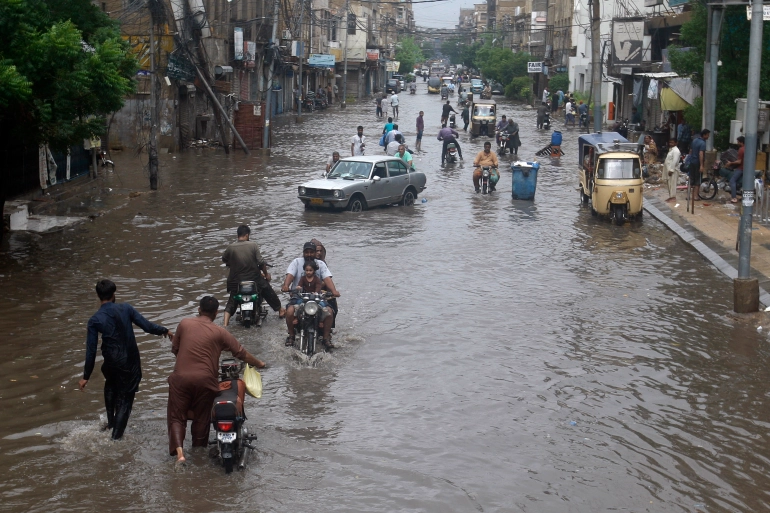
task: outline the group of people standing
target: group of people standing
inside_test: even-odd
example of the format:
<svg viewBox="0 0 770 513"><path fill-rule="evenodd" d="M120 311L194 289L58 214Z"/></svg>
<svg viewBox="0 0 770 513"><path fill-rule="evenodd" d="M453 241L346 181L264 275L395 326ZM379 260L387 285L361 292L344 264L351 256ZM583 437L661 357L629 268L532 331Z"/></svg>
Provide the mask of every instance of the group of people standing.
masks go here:
<svg viewBox="0 0 770 513"><path fill-rule="evenodd" d="M83 376L79 382L80 391L84 391L94 370L100 335L103 360L101 371L105 378L104 393L107 422L102 430L111 430L112 440L119 440L124 434L142 377L140 355L133 329L134 324L147 333L169 338L172 342L171 351L176 358L174 369L168 378L169 390L167 413L169 452L180 464L185 462L183 446L188 419L191 420L192 447L207 447L211 420L211 406L220 389L218 370L221 351L229 351L236 358L257 368L265 368L267 364L248 352L225 327L235 312L234 297L242 280L257 282L259 293L278 314L286 319L288 334L287 345L293 342L294 322L294 302L283 307L269 283L271 278L257 244L250 240L250 228L244 224L237 228L237 241L227 247L221 259L229 269L227 287L230 296L225 307L224 326L215 325L221 303L213 296L207 294L199 302L197 316L182 319L174 333L167 327L150 322L129 304L116 302L117 285L109 279L102 279L96 285L95 290L100 302L100 308L90 319L87 326L86 353ZM340 296L325 261L326 249L316 239L303 245L303 254L289 265L281 290L287 292L301 286L311 287L315 291L328 291L335 298ZM321 341L329 349L333 348L330 332L337 309L336 300L330 300L324 307L324 336Z"/></svg>

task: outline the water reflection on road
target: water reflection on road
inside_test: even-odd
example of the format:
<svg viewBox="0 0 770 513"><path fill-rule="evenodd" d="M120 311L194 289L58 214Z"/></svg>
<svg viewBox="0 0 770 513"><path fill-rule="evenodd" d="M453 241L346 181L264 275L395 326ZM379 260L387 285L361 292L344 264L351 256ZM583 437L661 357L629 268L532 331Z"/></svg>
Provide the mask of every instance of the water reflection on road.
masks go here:
<svg viewBox="0 0 770 513"><path fill-rule="evenodd" d="M319 175L331 150L345 154L357 125L364 125L372 155L383 123L374 117L374 103L350 104L346 111L315 114L278 131L272 158L196 150L163 158L162 190L128 200L126 191L146 188L135 158L123 155L107 184L114 189L87 203L62 205L60 214L99 210L105 215L50 236L13 234L0 255L2 357L0 361L2 511L97 510L278 511L666 511L760 511L770 507L762 490L768 487L765 396L769 393L767 337L729 315L733 285L653 219L616 228L579 207L575 169L576 131L566 130L561 162L544 161L534 203L511 200L509 171L503 169L497 195L475 195L471 184L472 158L484 141L461 136L465 161L441 167L437 134L441 102L420 84L417 96L401 95L401 129L413 145L416 111L426 111L426 134L415 166L428 175L427 201L411 208L385 207L358 214L305 211L296 197L296 185ZM270 362L262 400L247 400L248 424L259 434L258 449L245 472L226 477L203 453L193 453L187 471L175 474L165 451L166 379L174 364L168 341L140 335L144 378L124 442L112 443L99 431L101 378L95 378L84 395L75 391L84 355L85 322L97 306L92 287L98 278L111 277L119 286L119 299L131 302L151 320L172 325L194 313L198 298L209 292L225 298L224 270L219 257L240 223L247 223L273 268L274 286L307 239L318 237L329 249L327 260L342 295L337 340L341 348L312 368L300 363L283 345L285 327L272 313L261 329L231 328L249 350ZM503 101L498 113L512 115L521 127L521 157L532 160L551 135L533 130L534 112Z"/></svg>

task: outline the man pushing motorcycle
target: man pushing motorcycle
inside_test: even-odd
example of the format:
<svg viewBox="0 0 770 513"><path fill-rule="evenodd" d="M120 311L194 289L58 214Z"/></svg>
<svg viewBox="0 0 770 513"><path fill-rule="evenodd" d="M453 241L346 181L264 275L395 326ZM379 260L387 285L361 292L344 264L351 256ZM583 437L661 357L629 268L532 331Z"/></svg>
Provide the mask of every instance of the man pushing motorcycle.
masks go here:
<svg viewBox="0 0 770 513"><path fill-rule="evenodd" d="M218 377L219 359L222 351L229 351L236 358L258 368L265 368L266 364L249 353L228 331L213 323L218 314L219 304L217 299L211 296L206 296L201 299L198 310L198 316L183 319L178 326L172 344L172 353L177 357L174 370L168 379L169 393L167 408L167 421L169 444L169 455L177 455L177 464L183 464L185 460L183 449L187 421L191 411L192 415L191 435L193 447L207 447L208 443L212 404L220 389Z"/></svg>

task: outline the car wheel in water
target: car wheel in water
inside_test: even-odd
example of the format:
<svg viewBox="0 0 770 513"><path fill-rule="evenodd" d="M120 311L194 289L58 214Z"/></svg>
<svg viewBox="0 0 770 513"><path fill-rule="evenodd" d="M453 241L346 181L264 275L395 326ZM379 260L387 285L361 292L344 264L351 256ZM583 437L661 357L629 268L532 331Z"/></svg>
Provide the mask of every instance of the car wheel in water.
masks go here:
<svg viewBox="0 0 770 513"><path fill-rule="evenodd" d="M350 201L348 205L347 210L351 212L361 212L366 210L366 202L361 195L355 195Z"/></svg>
<svg viewBox="0 0 770 513"><path fill-rule="evenodd" d="M407 190L404 194L401 203L402 206L411 206L414 204L415 200L415 196L412 190Z"/></svg>

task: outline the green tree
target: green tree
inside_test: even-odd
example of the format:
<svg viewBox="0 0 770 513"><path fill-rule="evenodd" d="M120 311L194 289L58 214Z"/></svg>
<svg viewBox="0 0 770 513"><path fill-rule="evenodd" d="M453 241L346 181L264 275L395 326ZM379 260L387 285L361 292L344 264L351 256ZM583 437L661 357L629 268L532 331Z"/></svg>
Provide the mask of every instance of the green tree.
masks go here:
<svg viewBox="0 0 770 513"><path fill-rule="evenodd" d="M413 37L406 37L397 43L397 49L395 59L400 62L399 72L404 73L412 73L415 64L423 61L424 57L421 49L415 42Z"/></svg>
<svg viewBox="0 0 770 513"><path fill-rule="evenodd" d="M714 142L717 148L726 148L728 144L730 120L734 118L736 110L734 99L745 98L747 94L747 77L750 34L750 23L746 18L745 6L726 7L723 21L720 44L720 59L722 63L718 70ZM706 39L708 19L706 7L694 1L692 19L682 26L679 46L668 49L673 70L682 76L688 76L699 86L703 87L703 64L706 53ZM760 98L770 98L770 31L766 25L763 34L762 70L760 76ZM696 105L685 110L685 118L695 131L702 127L700 107Z"/></svg>
<svg viewBox="0 0 770 513"><path fill-rule="evenodd" d="M117 24L88 0L0 0L0 130L3 135L0 145L8 147L46 143L57 149L63 149L93 135L103 135L105 128L104 115L122 107L124 96L134 91L133 76L138 66L126 43L121 38Z"/></svg>
<svg viewBox="0 0 770 513"><path fill-rule="evenodd" d="M554 92L560 90L566 93L570 90L570 86L569 77L568 73L559 73L550 78L549 83L549 89Z"/></svg>

